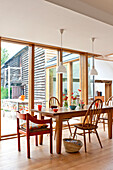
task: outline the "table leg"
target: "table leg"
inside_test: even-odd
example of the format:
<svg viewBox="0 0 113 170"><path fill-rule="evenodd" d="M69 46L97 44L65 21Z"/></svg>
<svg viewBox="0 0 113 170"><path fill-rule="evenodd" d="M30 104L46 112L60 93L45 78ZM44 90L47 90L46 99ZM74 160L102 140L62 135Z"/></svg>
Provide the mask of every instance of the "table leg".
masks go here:
<svg viewBox="0 0 113 170"><path fill-rule="evenodd" d="M109 110L108 117L108 138L111 139L112 139L112 110Z"/></svg>
<svg viewBox="0 0 113 170"><path fill-rule="evenodd" d="M42 145L43 143L43 135L39 135L39 144ZM41 113L39 113L39 120L40 120L44 119L44 115L43 117Z"/></svg>
<svg viewBox="0 0 113 170"><path fill-rule="evenodd" d="M57 154L60 154L61 152L62 136L62 120L59 115L56 119L56 150Z"/></svg>

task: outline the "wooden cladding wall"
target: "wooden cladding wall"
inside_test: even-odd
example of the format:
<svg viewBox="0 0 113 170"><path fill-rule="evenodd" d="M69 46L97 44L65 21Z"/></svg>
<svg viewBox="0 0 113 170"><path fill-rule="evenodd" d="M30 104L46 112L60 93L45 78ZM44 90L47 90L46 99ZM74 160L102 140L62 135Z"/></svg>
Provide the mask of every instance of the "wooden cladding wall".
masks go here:
<svg viewBox="0 0 113 170"><path fill-rule="evenodd" d="M24 50L21 56L21 60L22 72L22 86L24 86L24 94L27 100L28 98L28 69L29 63L28 62L29 52L29 48L27 45L25 49L24 47Z"/></svg>
<svg viewBox="0 0 113 170"><path fill-rule="evenodd" d="M35 52L34 69L34 96L35 100L39 100L41 99L45 100L46 98L46 85L45 68L45 50L41 48L35 47ZM26 49L22 55L22 81L24 86L25 84L24 88L24 92L27 99L28 97L28 67L29 69L28 64L29 64L28 62L29 52L27 47Z"/></svg>
<svg viewBox="0 0 113 170"><path fill-rule="evenodd" d="M27 100L28 98L28 79L29 59L29 48L30 47L26 46L10 59L8 60L2 68L1 70L2 72L2 76L3 78L4 79L4 68L7 68L8 66L13 67L22 67L22 72L19 70L11 70L11 74L15 74L17 77L17 74L21 74L21 80L20 84L17 85L23 88L22 89L24 88L24 94L26 97ZM35 57L34 78L35 84L34 88L34 92L35 100L39 100L41 99L46 100L46 82L45 59L45 50L41 48L35 47ZM6 75L6 82L8 82L8 75ZM4 86L4 83L1 85ZM18 84L15 82L16 83L15 86ZM5 81L3 79L3 82Z"/></svg>
<svg viewBox="0 0 113 170"><path fill-rule="evenodd" d="M35 59L34 68L35 66L34 71L34 77L35 75L34 80L34 96L35 100L41 100L39 99L45 100L46 98L46 78L45 63L45 50L41 48L35 47Z"/></svg>

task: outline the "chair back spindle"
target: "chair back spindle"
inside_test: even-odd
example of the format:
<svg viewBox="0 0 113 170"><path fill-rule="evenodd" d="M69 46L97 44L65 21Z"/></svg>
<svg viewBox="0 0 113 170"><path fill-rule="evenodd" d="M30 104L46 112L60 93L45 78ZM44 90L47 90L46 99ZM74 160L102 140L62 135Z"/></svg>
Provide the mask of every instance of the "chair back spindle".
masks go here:
<svg viewBox="0 0 113 170"><path fill-rule="evenodd" d="M61 107L59 100L55 97L51 97L49 100L49 107L50 109L52 105L53 107L53 105Z"/></svg>
<svg viewBox="0 0 113 170"><path fill-rule="evenodd" d="M92 125L96 125L96 127L99 120L101 112L102 114L102 109L103 103L101 99L96 99L90 106L86 114L83 122L83 126L86 124L90 125L88 126Z"/></svg>
<svg viewBox="0 0 113 170"><path fill-rule="evenodd" d="M107 99L106 105L109 106L109 102L112 101L113 97L112 95L108 100Z"/></svg>

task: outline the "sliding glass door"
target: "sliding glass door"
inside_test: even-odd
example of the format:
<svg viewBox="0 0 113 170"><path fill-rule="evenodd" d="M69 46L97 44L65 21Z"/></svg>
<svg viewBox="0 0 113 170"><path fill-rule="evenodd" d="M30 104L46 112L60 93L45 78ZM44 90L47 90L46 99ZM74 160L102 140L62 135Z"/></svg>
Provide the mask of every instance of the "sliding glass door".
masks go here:
<svg viewBox="0 0 113 170"><path fill-rule="evenodd" d="M10 43L2 42L1 45L1 136L6 136L17 133L17 126L16 121L17 123L16 116L16 110L18 110L22 112L23 110L27 109L28 106L20 105L18 104L18 100L21 95L25 95L25 98L28 99L28 46L20 45L12 43ZM18 107L19 105L19 109Z"/></svg>

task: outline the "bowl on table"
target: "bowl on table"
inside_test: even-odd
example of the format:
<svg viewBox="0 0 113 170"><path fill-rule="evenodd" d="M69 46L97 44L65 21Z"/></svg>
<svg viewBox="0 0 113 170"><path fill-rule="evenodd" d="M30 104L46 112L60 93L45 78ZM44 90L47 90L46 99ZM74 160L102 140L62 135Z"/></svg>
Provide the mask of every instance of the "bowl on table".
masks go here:
<svg viewBox="0 0 113 170"><path fill-rule="evenodd" d="M73 110L75 110L76 106L77 105L70 105L70 109Z"/></svg>
<svg viewBox="0 0 113 170"><path fill-rule="evenodd" d="M56 112L59 110L56 108L54 108L53 111Z"/></svg>

